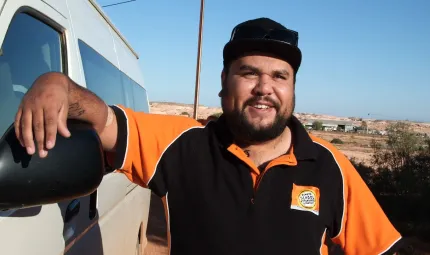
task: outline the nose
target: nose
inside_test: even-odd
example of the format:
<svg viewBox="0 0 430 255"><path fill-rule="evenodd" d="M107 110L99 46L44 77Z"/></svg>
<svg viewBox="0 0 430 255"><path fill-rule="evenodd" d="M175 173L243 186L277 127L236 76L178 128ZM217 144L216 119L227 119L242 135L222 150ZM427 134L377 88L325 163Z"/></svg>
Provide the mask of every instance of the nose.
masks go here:
<svg viewBox="0 0 430 255"><path fill-rule="evenodd" d="M257 83L253 89L253 94L257 96L262 96L271 95L273 92L273 85L272 85L270 76L265 74L262 74L259 78Z"/></svg>

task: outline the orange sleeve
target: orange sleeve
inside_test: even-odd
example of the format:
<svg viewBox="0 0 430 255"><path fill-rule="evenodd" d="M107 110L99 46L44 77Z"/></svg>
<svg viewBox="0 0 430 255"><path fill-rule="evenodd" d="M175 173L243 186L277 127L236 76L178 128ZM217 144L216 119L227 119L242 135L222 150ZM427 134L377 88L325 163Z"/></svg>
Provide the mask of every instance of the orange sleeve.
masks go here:
<svg viewBox="0 0 430 255"><path fill-rule="evenodd" d="M338 164L341 171L343 182L343 188L341 196L342 200L338 215L342 218L334 221L340 224L334 228L340 231L333 237L333 241L341 246L346 254L356 255L363 254L393 254L400 242L401 236L391 223L380 206L370 190L350 161L340 152L333 147L331 150Z"/></svg>
<svg viewBox="0 0 430 255"><path fill-rule="evenodd" d="M203 126L197 121L188 117L156 114L152 114L141 112L136 112L128 108L121 106L112 106L116 116L118 124L118 135L115 152L107 155L108 162L114 169L125 174L130 181L144 187L148 187L148 183L155 174L156 166L164 151L183 133L190 129Z"/></svg>

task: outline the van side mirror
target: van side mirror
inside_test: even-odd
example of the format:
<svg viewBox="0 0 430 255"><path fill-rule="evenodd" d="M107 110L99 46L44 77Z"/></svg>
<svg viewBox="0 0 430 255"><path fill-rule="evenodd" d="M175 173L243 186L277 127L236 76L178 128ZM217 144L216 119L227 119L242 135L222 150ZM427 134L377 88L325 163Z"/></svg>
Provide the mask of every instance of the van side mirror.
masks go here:
<svg viewBox="0 0 430 255"><path fill-rule="evenodd" d="M16 137L13 125L11 125L0 140L0 210L30 207L59 202L87 195L95 191L100 184L104 174L104 154L100 140L95 130L87 123L69 120L68 127L71 133L71 137L67 138L57 135L56 146L48 152L48 156L42 159L36 154L28 155L25 149L20 144Z"/></svg>

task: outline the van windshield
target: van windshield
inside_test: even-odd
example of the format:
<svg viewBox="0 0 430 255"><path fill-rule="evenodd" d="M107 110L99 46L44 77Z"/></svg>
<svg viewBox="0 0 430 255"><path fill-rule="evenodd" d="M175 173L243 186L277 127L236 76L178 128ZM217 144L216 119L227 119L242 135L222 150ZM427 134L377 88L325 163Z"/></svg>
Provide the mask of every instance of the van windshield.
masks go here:
<svg viewBox="0 0 430 255"><path fill-rule="evenodd" d="M62 72L61 45L61 39L60 35L57 31L40 21L24 13L20 13L15 16L10 25L0 50L0 135L1 137L13 122L17 109L22 98L37 77L44 73L52 71Z"/></svg>

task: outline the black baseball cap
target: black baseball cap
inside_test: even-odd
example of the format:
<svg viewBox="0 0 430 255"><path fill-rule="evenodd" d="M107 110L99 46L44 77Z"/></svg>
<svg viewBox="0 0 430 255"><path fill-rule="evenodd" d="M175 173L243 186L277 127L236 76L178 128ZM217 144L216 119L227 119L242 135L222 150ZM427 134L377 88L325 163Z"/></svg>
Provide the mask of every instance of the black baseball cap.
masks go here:
<svg viewBox="0 0 430 255"><path fill-rule="evenodd" d="M232 30L230 41L225 45L223 51L224 65L225 67L232 61L250 52L260 52L272 54L290 63L296 74L300 66L302 58L301 50L298 47L298 32L289 29L277 22L268 18L259 18L257 19L249 20L239 24Z"/></svg>

